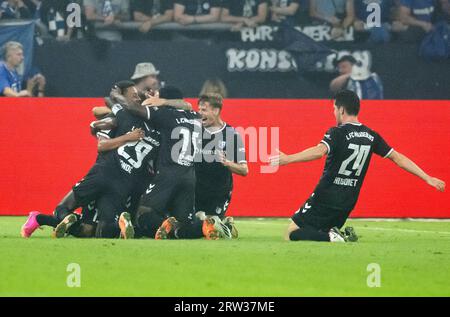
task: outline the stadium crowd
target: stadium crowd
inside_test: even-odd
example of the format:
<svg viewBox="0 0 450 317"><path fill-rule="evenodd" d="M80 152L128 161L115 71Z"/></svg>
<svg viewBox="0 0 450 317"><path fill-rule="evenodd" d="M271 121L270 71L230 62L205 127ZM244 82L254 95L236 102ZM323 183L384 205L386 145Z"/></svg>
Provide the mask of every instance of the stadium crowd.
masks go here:
<svg viewBox="0 0 450 317"><path fill-rule="evenodd" d="M80 35L64 22L71 11L67 9L70 3L78 3L82 9L83 26L89 25L98 30L109 29L104 38L114 40L122 39L120 32L116 31L116 36L111 36L111 29L135 29L146 34L156 27L174 22L177 30L188 29L197 24L205 25L207 30L221 29L228 30L238 30L244 27L252 28L262 24L285 24L296 26L326 24L332 27L332 38L339 39L343 34L345 29L352 27L361 38L379 42L391 41L392 33L405 40L416 39L433 30L433 24L440 21L450 21L450 0L275 0L269 1L261 0L73 0L2 0L0 4L0 20L17 19L33 19L38 21L41 27L41 31L55 37L59 40L68 40ZM379 12L379 23L373 26L373 12ZM102 32L98 32L97 36L102 37ZM375 10L374 5L378 6Z"/></svg>

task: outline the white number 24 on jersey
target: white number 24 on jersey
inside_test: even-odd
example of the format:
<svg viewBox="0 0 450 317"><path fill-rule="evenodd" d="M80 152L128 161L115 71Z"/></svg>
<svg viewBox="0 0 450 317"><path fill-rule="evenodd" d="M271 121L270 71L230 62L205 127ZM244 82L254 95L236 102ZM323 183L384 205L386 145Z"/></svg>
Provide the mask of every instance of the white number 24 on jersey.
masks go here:
<svg viewBox="0 0 450 317"><path fill-rule="evenodd" d="M339 170L339 174L347 176L351 175L353 171L356 171L355 175L359 177L361 173L370 151L371 146L367 145L357 145L350 143L348 148L353 150L353 153L345 160L342 163ZM347 170L348 164L349 166L353 160L354 162L352 168L351 166L352 171Z"/></svg>

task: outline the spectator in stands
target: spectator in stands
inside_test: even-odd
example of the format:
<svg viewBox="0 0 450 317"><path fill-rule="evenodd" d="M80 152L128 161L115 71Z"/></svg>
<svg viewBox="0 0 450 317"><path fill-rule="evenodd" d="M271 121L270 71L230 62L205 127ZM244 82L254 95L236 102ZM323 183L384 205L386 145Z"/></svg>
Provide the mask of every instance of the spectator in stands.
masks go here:
<svg viewBox="0 0 450 317"><path fill-rule="evenodd" d="M332 26L331 36L333 40L340 37L344 34L345 29L352 25L354 20L354 0L310 0L310 17L318 21L327 23Z"/></svg>
<svg viewBox="0 0 450 317"><path fill-rule="evenodd" d="M346 89L350 90L356 93L361 100L366 99L375 100L384 99L383 85L379 76L375 73L370 71L369 66L361 62L357 62L353 65L351 74L347 84Z"/></svg>
<svg viewBox="0 0 450 317"><path fill-rule="evenodd" d="M440 20L446 21L450 23L450 0L439 0L437 14L437 19Z"/></svg>
<svg viewBox="0 0 450 317"><path fill-rule="evenodd" d="M336 61L335 60L335 65L337 68L339 76L332 80L330 84L330 91L334 94L343 89L347 86L352 72L353 65L355 65L357 61L352 55L345 55Z"/></svg>
<svg viewBox="0 0 450 317"><path fill-rule="evenodd" d="M270 18L272 22L280 23L283 22L287 23L288 25L295 26L298 22L296 18L299 11L300 4L300 0L272 0L272 4L269 9L270 9L271 16Z"/></svg>
<svg viewBox="0 0 450 317"><path fill-rule="evenodd" d="M160 82L158 78L160 71L156 69L152 63L140 63L135 66L135 71L131 78L135 83L137 89L141 92L145 92L150 91L155 92L160 89Z"/></svg>
<svg viewBox="0 0 450 317"><path fill-rule="evenodd" d="M433 30L433 15L435 11L436 0L400 0L399 14L397 22L403 25L405 31L404 35L404 39L409 40L414 40L416 41L422 39L425 34Z"/></svg>
<svg viewBox="0 0 450 317"><path fill-rule="evenodd" d="M354 7L355 5L355 20L354 25L355 31L360 32L369 32L369 42L388 42L390 39L390 32L389 32L391 28L390 24L391 12L394 6L394 0L355 0ZM368 10L368 6L374 3L380 6L380 26L373 26L368 25L368 18L372 14L373 10ZM374 21L369 21L371 23Z"/></svg>
<svg viewBox="0 0 450 317"><path fill-rule="evenodd" d="M116 25L120 25L121 22L128 21L130 17L130 13L129 0L83 0L85 16L88 22L95 23L101 23L100 27ZM97 37L108 40L121 40L121 35L119 31L103 30L96 30Z"/></svg>
<svg viewBox="0 0 450 317"><path fill-rule="evenodd" d="M218 22L220 18L221 6L221 0L175 0L174 11L174 17L175 21L183 25L187 25L199 23L209 23Z"/></svg>
<svg viewBox="0 0 450 317"><path fill-rule="evenodd" d="M0 18L3 19L30 19L32 18L32 14L28 7L26 5L23 0L5 0L1 2L0 7Z"/></svg>
<svg viewBox="0 0 450 317"><path fill-rule="evenodd" d="M3 55L4 61L0 62L0 96L13 97L28 97L33 96L33 91L37 88L38 92L38 96L43 96L45 87L45 77L38 73L27 81L27 89L22 89L22 79L17 70L24 60L23 47L20 43L12 41L5 43L3 50Z"/></svg>
<svg viewBox="0 0 450 317"><path fill-rule="evenodd" d="M238 30L244 27L250 27L252 28L264 23L266 21L268 12L268 5L266 0L222 0L222 11L220 21L226 23L233 23L232 30Z"/></svg>
<svg viewBox="0 0 450 317"><path fill-rule="evenodd" d="M147 33L151 28L159 24L173 21L173 0L131 0L131 10L134 21L141 22L141 24L139 27L139 31L143 33Z"/></svg>
<svg viewBox="0 0 450 317"><path fill-rule="evenodd" d="M75 29L67 26L66 21L68 13L67 8L71 0L43 0L40 9L40 17L41 21L45 26L49 34L50 34L58 40L63 41L70 40Z"/></svg>
<svg viewBox="0 0 450 317"><path fill-rule="evenodd" d="M212 93L216 93L222 96L222 98L227 98L228 94L227 89L225 85L221 79L217 78L213 78L211 79L207 79L204 83L201 90L199 96Z"/></svg>

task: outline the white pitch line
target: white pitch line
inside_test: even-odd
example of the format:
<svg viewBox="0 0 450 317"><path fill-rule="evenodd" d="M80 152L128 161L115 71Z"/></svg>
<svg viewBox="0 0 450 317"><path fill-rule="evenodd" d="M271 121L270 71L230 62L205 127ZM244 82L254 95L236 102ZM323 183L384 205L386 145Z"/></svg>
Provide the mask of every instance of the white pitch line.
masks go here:
<svg viewBox="0 0 450 317"><path fill-rule="evenodd" d="M446 234L450 235L450 232L435 231L425 230L404 229L394 228L388 228L370 227L353 227L356 229L361 230L359 229L365 230L384 231L396 231L414 233L425 233L442 234Z"/></svg>
<svg viewBox="0 0 450 317"><path fill-rule="evenodd" d="M427 230L420 230L408 229L390 228L370 227L355 227L354 225L354 228L360 230L360 229L364 230L385 231L395 231L413 233L428 233L439 234L450 235L450 232L435 231ZM266 222L260 221L262 222L254 222L249 224L254 225L286 225L287 223L286 224L280 223ZM238 220L237 223L239 222Z"/></svg>

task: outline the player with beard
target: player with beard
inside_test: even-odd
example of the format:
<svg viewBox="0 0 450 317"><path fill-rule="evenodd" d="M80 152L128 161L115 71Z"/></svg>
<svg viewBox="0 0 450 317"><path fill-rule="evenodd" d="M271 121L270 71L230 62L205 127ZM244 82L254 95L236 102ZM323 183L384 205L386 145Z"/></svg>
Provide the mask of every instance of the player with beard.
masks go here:
<svg viewBox="0 0 450 317"><path fill-rule="evenodd" d="M223 220L224 224L230 227L233 233L233 237L237 237L237 231L232 217L225 217L231 198L233 187L233 174L243 176L247 176L248 172L245 149L242 139L238 132L232 127L223 121L221 117L223 102L223 98L218 94L212 93L199 96L199 114L201 115L203 128L202 139L202 145L200 149L200 156L196 161L195 167L196 173L196 216L202 220L209 216L216 216Z"/></svg>
<svg viewBox="0 0 450 317"><path fill-rule="evenodd" d="M359 122L358 117L360 106L360 100L354 92L345 89L335 95L334 110L337 126L329 129L320 143L316 146L292 155L280 154L270 159L271 165L275 166L317 160L327 155L323 174L313 194L294 215L286 233L286 239L293 241L303 240L336 242L357 241L358 238L352 227L346 227L344 234L339 230L345 223L356 203L373 153L391 160L401 168L425 181L426 183L440 191L444 191L445 183L438 179L427 175L424 171L408 158L390 147L379 134Z"/></svg>
<svg viewBox="0 0 450 317"><path fill-rule="evenodd" d="M101 156L88 173L73 189L56 208L53 217L39 214L31 215L22 229L23 235L28 236L41 225L55 226L54 237L63 237L74 223L78 220L77 215L73 213L74 210L95 200L98 210L98 223L96 231L96 237L105 238L113 238L118 237L120 232L118 218L120 213L120 221L124 223L124 234L132 237L134 234L129 213L121 213L126 207L126 202L141 174L146 172L147 162L156 157L159 144L159 132L151 128L142 120L116 104L112 109L117 119L116 137L126 135L139 128L145 135L137 141L126 142L115 150L108 152ZM128 103L138 105L141 101L133 82L126 81L115 84L124 96Z"/></svg>

